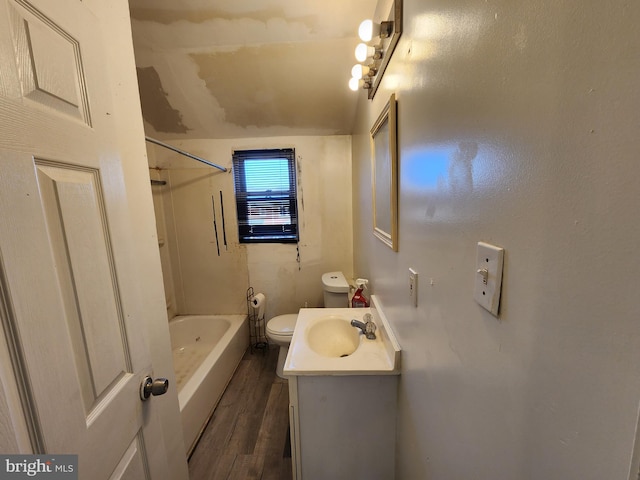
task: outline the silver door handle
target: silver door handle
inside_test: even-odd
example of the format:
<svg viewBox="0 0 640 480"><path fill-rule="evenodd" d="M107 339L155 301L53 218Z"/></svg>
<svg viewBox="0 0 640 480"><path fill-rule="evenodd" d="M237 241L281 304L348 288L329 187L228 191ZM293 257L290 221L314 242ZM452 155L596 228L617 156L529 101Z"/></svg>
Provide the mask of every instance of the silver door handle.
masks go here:
<svg viewBox="0 0 640 480"><path fill-rule="evenodd" d="M167 392L169 385L168 379L164 378L159 378L153 379L149 376L146 376L143 380L140 387L140 397L142 401L145 401L152 395L156 396L165 394Z"/></svg>

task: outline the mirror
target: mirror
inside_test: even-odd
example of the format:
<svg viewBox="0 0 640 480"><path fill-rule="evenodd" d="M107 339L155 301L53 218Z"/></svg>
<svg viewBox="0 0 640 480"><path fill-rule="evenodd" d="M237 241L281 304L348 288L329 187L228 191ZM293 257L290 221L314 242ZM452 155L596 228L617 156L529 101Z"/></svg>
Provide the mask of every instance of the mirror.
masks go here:
<svg viewBox="0 0 640 480"><path fill-rule="evenodd" d="M374 235L395 251L398 251L398 232L397 209L398 205L397 178L398 163L397 154L397 107L395 94L393 94L376 121L371 130L372 166L372 190L373 212L373 225Z"/></svg>

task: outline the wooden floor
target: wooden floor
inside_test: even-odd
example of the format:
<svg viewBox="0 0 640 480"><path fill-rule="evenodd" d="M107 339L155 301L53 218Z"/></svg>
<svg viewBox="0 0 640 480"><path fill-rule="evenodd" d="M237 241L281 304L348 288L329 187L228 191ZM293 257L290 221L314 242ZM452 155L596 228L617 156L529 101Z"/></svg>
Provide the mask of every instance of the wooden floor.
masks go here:
<svg viewBox="0 0 640 480"><path fill-rule="evenodd" d="M189 461L190 480L290 480L292 475L288 429L288 382L276 376L275 371L278 354L278 348L272 346L267 353L256 352L252 354L247 351L216 409Z"/></svg>

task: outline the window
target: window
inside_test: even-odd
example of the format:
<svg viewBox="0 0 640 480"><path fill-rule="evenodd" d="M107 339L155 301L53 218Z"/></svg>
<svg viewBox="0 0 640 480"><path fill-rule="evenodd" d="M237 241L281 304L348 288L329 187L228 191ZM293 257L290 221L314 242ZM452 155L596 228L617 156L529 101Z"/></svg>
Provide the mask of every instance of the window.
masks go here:
<svg viewBox="0 0 640 480"><path fill-rule="evenodd" d="M251 150L235 151L233 155L233 168L240 243L296 243L298 239L297 204L295 165L295 149L275 149L273 150Z"/></svg>

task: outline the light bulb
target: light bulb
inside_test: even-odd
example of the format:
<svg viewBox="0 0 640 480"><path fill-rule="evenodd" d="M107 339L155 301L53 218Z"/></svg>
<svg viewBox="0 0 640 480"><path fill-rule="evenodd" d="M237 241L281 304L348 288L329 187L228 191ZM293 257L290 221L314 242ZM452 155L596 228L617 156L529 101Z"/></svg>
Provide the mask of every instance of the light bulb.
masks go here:
<svg viewBox="0 0 640 480"><path fill-rule="evenodd" d="M351 73L353 78L356 79L361 79L363 76L363 66L359 64L357 64L353 66Z"/></svg>
<svg viewBox="0 0 640 480"><path fill-rule="evenodd" d="M364 43L359 43L355 50L355 56L359 63L360 62L364 62L366 59L370 51L368 46Z"/></svg>
<svg viewBox="0 0 640 480"><path fill-rule="evenodd" d="M354 91L356 91L361 88L368 89L372 88L371 87L371 83L370 79L363 79L351 78L349 82L349 88Z"/></svg>
<svg viewBox="0 0 640 480"><path fill-rule="evenodd" d="M370 18L361 22L358 31L360 39L364 42L370 42L373 37L373 22Z"/></svg>

